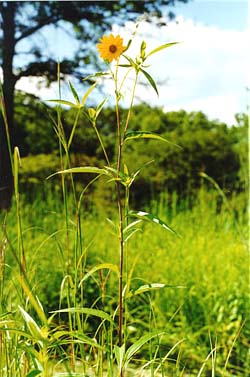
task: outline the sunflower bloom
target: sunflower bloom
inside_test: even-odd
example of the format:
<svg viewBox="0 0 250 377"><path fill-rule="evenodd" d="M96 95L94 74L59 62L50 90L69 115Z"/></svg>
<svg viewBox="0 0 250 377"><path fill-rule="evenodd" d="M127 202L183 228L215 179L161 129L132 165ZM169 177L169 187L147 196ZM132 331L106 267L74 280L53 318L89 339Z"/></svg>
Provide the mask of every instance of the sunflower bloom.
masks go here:
<svg viewBox="0 0 250 377"><path fill-rule="evenodd" d="M120 35L115 36L112 34L108 35L110 36L105 35L100 39L100 43L98 44L97 45L101 58L109 62L111 62L114 60L118 60L118 59L125 49L125 46L123 46L123 40L120 36Z"/></svg>

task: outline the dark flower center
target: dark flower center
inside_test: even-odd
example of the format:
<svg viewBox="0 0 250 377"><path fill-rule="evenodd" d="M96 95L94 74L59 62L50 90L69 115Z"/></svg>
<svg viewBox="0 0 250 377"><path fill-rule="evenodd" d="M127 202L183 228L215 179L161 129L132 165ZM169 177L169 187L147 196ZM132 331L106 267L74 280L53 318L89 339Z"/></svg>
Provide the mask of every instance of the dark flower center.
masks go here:
<svg viewBox="0 0 250 377"><path fill-rule="evenodd" d="M116 46L112 44L112 45L109 46L109 50L111 53L115 53L117 51L117 47Z"/></svg>

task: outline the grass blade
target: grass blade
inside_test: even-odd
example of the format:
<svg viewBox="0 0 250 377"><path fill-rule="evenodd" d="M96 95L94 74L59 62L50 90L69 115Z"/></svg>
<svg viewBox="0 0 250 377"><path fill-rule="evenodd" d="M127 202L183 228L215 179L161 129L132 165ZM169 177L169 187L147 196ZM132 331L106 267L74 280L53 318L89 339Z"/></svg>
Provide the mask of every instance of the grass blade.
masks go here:
<svg viewBox="0 0 250 377"><path fill-rule="evenodd" d="M152 55L162 50L170 47L179 43L181 42L170 42L172 43L167 43L160 46L154 49L146 55L146 59L147 58Z"/></svg>
<svg viewBox="0 0 250 377"><path fill-rule="evenodd" d="M79 106L69 101L64 100L52 99L53 100L49 100L47 101L52 102L60 104L69 106L74 108L78 108Z"/></svg>
<svg viewBox="0 0 250 377"><path fill-rule="evenodd" d="M139 139L152 139L162 141L171 144L180 148L182 148L176 144L171 142L158 134L148 131L129 131L125 134L124 141L128 140Z"/></svg>
<svg viewBox="0 0 250 377"><path fill-rule="evenodd" d="M143 220L148 221L152 223L160 225L163 228L171 232L172 233L177 235L177 232L174 230L163 221L156 216L147 212L141 211L130 211L129 214L129 216L138 218Z"/></svg>
<svg viewBox="0 0 250 377"><path fill-rule="evenodd" d="M82 283L86 280L95 272L102 269L108 269L113 271L117 273L118 277L119 275L119 270L117 265L110 263L104 263L99 265L98 265L92 268L81 280L79 284L79 288L80 287Z"/></svg>
<svg viewBox="0 0 250 377"><path fill-rule="evenodd" d="M59 309L61 310L52 311L51 313L55 313L53 314L60 313L76 313L85 314L98 317L106 320L114 324L114 322L112 318L105 312L101 310L89 308L76 308L72 307L74 308Z"/></svg>
<svg viewBox="0 0 250 377"><path fill-rule="evenodd" d="M96 81L87 91L85 94L82 99L81 105L83 108L88 97L93 90L97 84Z"/></svg>
<svg viewBox="0 0 250 377"><path fill-rule="evenodd" d="M152 87L155 91L158 96L159 96L158 90L156 84L154 80L150 74L144 70L140 68L140 70L144 75Z"/></svg>
<svg viewBox="0 0 250 377"><path fill-rule="evenodd" d="M126 297L127 298L131 297L132 296L140 294L154 290L166 288L187 288L184 286L177 286L160 283L151 283L153 284L149 284L143 285L134 291L130 291Z"/></svg>
<svg viewBox="0 0 250 377"><path fill-rule="evenodd" d="M126 352L124 359L124 364L125 370L131 359L138 351L143 345L153 338L161 335L165 333L163 332L155 331L157 332L152 332L143 336L137 341L132 345L130 346Z"/></svg>
<svg viewBox="0 0 250 377"><path fill-rule="evenodd" d="M74 97L76 101L77 105L80 105L80 101L77 93L74 87L70 81L69 82L69 86Z"/></svg>
<svg viewBox="0 0 250 377"><path fill-rule="evenodd" d="M108 170L96 167L88 166L84 166L86 167L77 167L68 169L54 173L48 177L46 178L48 179L58 174L84 173L92 173L102 175L106 175L110 176L107 171Z"/></svg>

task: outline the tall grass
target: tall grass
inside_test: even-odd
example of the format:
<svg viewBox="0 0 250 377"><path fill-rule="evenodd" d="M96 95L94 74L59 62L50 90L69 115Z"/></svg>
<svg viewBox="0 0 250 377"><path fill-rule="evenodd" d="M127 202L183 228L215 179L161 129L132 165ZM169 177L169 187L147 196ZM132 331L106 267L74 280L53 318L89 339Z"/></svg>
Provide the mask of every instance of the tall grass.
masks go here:
<svg viewBox="0 0 250 377"><path fill-rule="evenodd" d="M183 369L185 375L197 375L208 355L210 356L203 366L202 373L211 373L215 369L215 375L247 375L249 371L249 325L245 322L249 313L248 274L248 254L242 239L247 238L246 216L243 194L232 198L230 204L236 210L230 213L224 204L218 212L218 194L202 189L197 196L197 203L191 208L185 208L185 201L179 206L173 196L173 200L165 195L156 202L152 202L149 209L167 221L169 225L177 230L181 237L165 234L152 224L143 224L135 239L131 239L131 252L128 269L132 273L129 278L131 295L126 309L126 324L128 344L133 344L140 336L153 329L164 329L166 333L161 341L155 362L158 366L160 354L163 358L174 345L181 342L163 363L166 373L180 374ZM26 260L30 283L34 292L43 304L45 313L57 310L61 301L61 308L68 307L68 292L65 288L68 262L67 243L71 245L69 262L73 272L75 268L74 254L76 227L74 220L74 210L69 197L69 241L65 233L65 225L62 216L63 204L48 192L46 201L38 199L33 203L22 203L23 242L26 252ZM86 278L79 287L72 282L70 299L80 300L82 307L86 306L95 308L111 314L116 307L116 273L110 269L98 270L95 266L118 262L117 241L110 223L103 218L103 213L92 212L82 214L82 255L85 259L83 274ZM16 306L20 301L17 291L16 272L18 268L10 252L5 253L4 290L5 312L14 312L7 316L16 317ZM80 314L77 323L77 318L70 324L73 328L77 327L79 332L96 334L100 342L106 343L111 336L110 329L104 329L98 336L98 329L101 324L100 319ZM15 208L7 217L8 236L13 248L17 246ZM96 375L101 375L100 368L107 368L107 352L99 350L90 364L101 364L95 366ZM150 283L159 283L170 285L159 290L137 294L137 288ZM150 350L142 349L135 364L136 368L150 360L154 359ZM76 349L77 355L88 370L88 352L85 345L82 350ZM13 349L21 357L17 350L19 346L17 336L9 334ZM65 312L56 320L65 328L69 323ZM5 352L7 344L5 339L3 343ZM211 355L214 346L216 351ZM113 364L112 357L108 362Z"/></svg>

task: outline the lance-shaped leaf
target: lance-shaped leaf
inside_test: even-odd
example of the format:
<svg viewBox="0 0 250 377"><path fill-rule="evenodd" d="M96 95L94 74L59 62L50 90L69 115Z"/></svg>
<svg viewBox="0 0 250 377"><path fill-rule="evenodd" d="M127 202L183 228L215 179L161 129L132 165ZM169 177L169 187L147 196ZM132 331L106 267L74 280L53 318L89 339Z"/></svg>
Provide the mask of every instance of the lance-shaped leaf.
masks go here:
<svg viewBox="0 0 250 377"><path fill-rule="evenodd" d="M157 367L154 372L156 376L160 370L162 366L169 357L172 352L182 343L187 339L185 338L182 339L178 341L178 342L174 344L166 354L164 357L161 357L161 361Z"/></svg>
<svg viewBox="0 0 250 377"><path fill-rule="evenodd" d="M181 147L176 144L171 142L165 138L156 133L155 133L148 131L127 131L124 137L124 141L136 139L152 139L162 141L178 147L181 148Z"/></svg>
<svg viewBox="0 0 250 377"><path fill-rule="evenodd" d="M114 352L117 363L118 368L118 372L121 373L122 371L124 358L125 352L125 344L124 344L120 347L119 347L116 345L114 345Z"/></svg>
<svg viewBox="0 0 250 377"><path fill-rule="evenodd" d="M45 334L42 330L37 324L34 320L22 307L18 305L20 311L24 319L29 330L31 335L37 340L45 340L46 338Z"/></svg>
<svg viewBox="0 0 250 377"><path fill-rule="evenodd" d="M148 221L152 223L160 225L163 228L171 232L172 233L177 235L176 231L175 231L163 221L156 216L147 212L141 211L130 211L129 214L129 216L138 218L143 220Z"/></svg>
<svg viewBox="0 0 250 377"><path fill-rule="evenodd" d="M71 307L73 308L69 308L57 310L52 312L52 313L56 314L57 313L72 313L87 314L87 315L99 317L99 318L107 320L113 324L114 324L114 322L112 318L105 312L101 310L90 308L77 308Z"/></svg>
<svg viewBox="0 0 250 377"><path fill-rule="evenodd" d="M79 288L83 282L87 279L95 272L102 269L108 269L113 271L117 273L118 277L119 275L119 271L118 266L111 263L105 263L98 265L92 268L81 280L79 284Z"/></svg>
<svg viewBox="0 0 250 377"><path fill-rule="evenodd" d="M123 230L124 244L137 232L141 229L134 227L142 221L141 219L137 219L124 228Z"/></svg>
<svg viewBox="0 0 250 377"><path fill-rule="evenodd" d="M131 66L137 70L138 68L138 64L137 66L136 62L134 62L131 58L126 55L122 55L129 61L130 65ZM126 66L128 65L123 65Z"/></svg>
<svg viewBox="0 0 250 377"><path fill-rule="evenodd" d="M97 77L110 76L112 75L108 72L97 72L94 74L88 75L87 77L83 78L83 81L90 80Z"/></svg>
<svg viewBox="0 0 250 377"><path fill-rule="evenodd" d="M78 105L73 103L69 101L64 100L52 99L53 100L49 100L47 101L52 102L68 106L75 108L76 108L80 107Z"/></svg>
<svg viewBox="0 0 250 377"><path fill-rule="evenodd" d="M86 101L88 97L93 90L97 84L96 81L87 91L85 94L82 99L81 106L82 107L84 107Z"/></svg>
<svg viewBox="0 0 250 377"><path fill-rule="evenodd" d="M78 105L80 105L80 101L77 93L76 90L70 81L69 82L69 86L73 95L73 97L74 97L77 104Z"/></svg>
<svg viewBox="0 0 250 377"><path fill-rule="evenodd" d="M176 288L174 289L187 288L184 286L179 286L171 285L160 283L151 283L153 284L148 284L140 286L139 288L133 291L133 290L127 293L126 298L129 298L133 296L147 292L154 290L162 289L167 288Z"/></svg>
<svg viewBox="0 0 250 377"><path fill-rule="evenodd" d="M77 167L68 169L54 173L48 177L46 178L48 179L58 174L84 173L91 173L100 175L104 175L111 176L111 174L105 169L100 168L91 166L86 166L84 167Z"/></svg>
<svg viewBox="0 0 250 377"><path fill-rule="evenodd" d="M18 275L17 278L22 287L22 288L24 292L27 296L28 297L30 302L38 315L41 321L45 324L47 323L47 319L43 308L41 303L37 296L35 297L26 280L20 275Z"/></svg>
<svg viewBox="0 0 250 377"><path fill-rule="evenodd" d="M152 332L143 336L133 344L129 347L125 354L124 359L124 369L126 370L127 367L131 359L139 350L143 345L155 337L159 337L160 335L164 334L164 332L154 331L156 332Z"/></svg>
<svg viewBox="0 0 250 377"><path fill-rule="evenodd" d="M159 95L158 91L157 86L154 80L150 74L141 68L139 69L141 73L142 72L152 87L155 91L158 96L159 96Z"/></svg>
<svg viewBox="0 0 250 377"><path fill-rule="evenodd" d="M95 113L96 118L97 118L103 107L107 101L109 97L108 95L105 99L104 97L104 100L97 106L96 111L96 115Z"/></svg>
<svg viewBox="0 0 250 377"><path fill-rule="evenodd" d="M177 44L181 42L170 42L172 43L167 43L160 46L154 49L150 52L147 54L145 59L154 54L162 50Z"/></svg>
<svg viewBox="0 0 250 377"><path fill-rule="evenodd" d="M81 332L74 331L70 334L75 338L76 338L82 342L82 343L90 345L90 346L102 349L102 346L98 344L95 338L93 339L87 336ZM72 341L71 338L70 341Z"/></svg>

